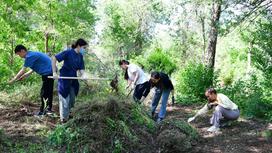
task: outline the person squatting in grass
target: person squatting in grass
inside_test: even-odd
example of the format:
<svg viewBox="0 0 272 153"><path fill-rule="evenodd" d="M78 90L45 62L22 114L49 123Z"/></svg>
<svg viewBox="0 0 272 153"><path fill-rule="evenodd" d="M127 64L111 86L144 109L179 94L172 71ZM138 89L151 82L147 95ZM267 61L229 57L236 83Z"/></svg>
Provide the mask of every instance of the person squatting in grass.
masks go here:
<svg viewBox="0 0 272 153"><path fill-rule="evenodd" d="M85 67L83 59L83 54L81 53L85 52L86 48L88 44L84 39L78 39L72 46L72 48L59 53L53 57L52 58L52 62L53 78L57 79L58 77L57 71L56 62L62 62L63 60L63 65L61 69L60 68L60 72L59 76L68 77L77 77L77 71L79 71L82 78L87 78L87 76L85 73ZM74 105L75 101L75 97L77 96L79 89L79 84L78 80L66 79L58 79L58 87L59 103L60 119L62 123L64 123L68 120L71 109Z"/></svg>
<svg viewBox="0 0 272 153"><path fill-rule="evenodd" d="M162 121L165 117L166 113L166 110L168 99L171 91L172 95L172 103L174 103L174 88L172 82L167 74L160 72L152 72L151 74L150 83L151 81L151 86L152 88L155 87L155 91L154 95L152 99L151 109L151 113L152 117L154 117L156 109L158 105L161 98L162 98L161 106L160 111L158 115L157 121L158 123Z"/></svg>
<svg viewBox="0 0 272 153"><path fill-rule="evenodd" d="M143 102L149 93L150 91L150 83L147 76L146 75L142 69L138 66L134 64L130 64L128 61L124 60L120 60L119 62L119 66L125 71L125 77L124 77L128 84L126 88L127 90L130 86L132 91L134 88L133 98L135 102L139 103Z"/></svg>
<svg viewBox="0 0 272 153"><path fill-rule="evenodd" d="M188 119L188 122L192 122L197 117L207 113L210 109L214 108L214 111L212 116L210 120L210 124L213 125L206 131L212 132L216 132L220 130L220 127L224 127L226 125L231 121L236 120L239 118L240 113L237 105L233 102L226 96L224 94L218 93L218 95L216 89L210 88L206 90L205 95L207 97L208 101L208 103L204 105L204 107L199 110L196 114L196 115Z"/></svg>
<svg viewBox="0 0 272 153"><path fill-rule="evenodd" d="M47 77L52 75L52 73L51 60L49 56L45 54L40 52L28 51L26 47L22 45L17 45L15 48L15 54L19 56L24 59L24 63L23 67L12 80L9 81L9 83L14 83L15 81L22 80L30 76L34 71L40 75L42 76L42 87L40 91L41 104L40 109L40 111L35 115L40 115L51 114L52 112L52 106L53 92L54 80ZM31 69L27 73L27 68ZM43 109L46 108L46 110ZM46 102L46 107L45 105Z"/></svg>

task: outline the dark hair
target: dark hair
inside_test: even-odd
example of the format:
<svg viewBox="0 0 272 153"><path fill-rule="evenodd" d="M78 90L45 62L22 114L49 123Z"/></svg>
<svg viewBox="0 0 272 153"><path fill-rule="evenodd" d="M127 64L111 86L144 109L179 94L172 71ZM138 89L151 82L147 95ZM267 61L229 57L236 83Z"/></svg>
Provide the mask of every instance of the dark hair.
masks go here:
<svg viewBox="0 0 272 153"><path fill-rule="evenodd" d="M72 45L71 47L74 49L78 46L81 46L79 47L84 46L89 44L83 39L81 38L79 39L73 44Z"/></svg>
<svg viewBox="0 0 272 153"><path fill-rule="evenodd" d="M23 50L27 51L26 47L20 44L21 45L18 45L16 46L14 51L16 52L14 53L21 52L19 51Z"/></svg>
<svg viewBox="0 0 272 153"><path fill-rule="evenodd" d="M119 66L124 65L122 64L126 64L129 65L130 63L126 60L120 60L119 62Z"/></svg>
<svg viewBox="0 0 272 153"><path fill-rule="evenodd" d="M160 73L158 72L152 72L151 75L152 78L159 79L160 77Z"/></svg>
<svg viewBox="0 0 272 153"><path fill-rule="evenodd" d="M215 93L213 94L217 94L217 91L213 88L210 88L206 89L206 93L207 92L210 94Z"/></svg>
<svg viewBox="0 0 272 153"><path fill-rule="evenodd" d="M129 79L128 73L128 69L125 70L124 79L127 80Z"/></svg>

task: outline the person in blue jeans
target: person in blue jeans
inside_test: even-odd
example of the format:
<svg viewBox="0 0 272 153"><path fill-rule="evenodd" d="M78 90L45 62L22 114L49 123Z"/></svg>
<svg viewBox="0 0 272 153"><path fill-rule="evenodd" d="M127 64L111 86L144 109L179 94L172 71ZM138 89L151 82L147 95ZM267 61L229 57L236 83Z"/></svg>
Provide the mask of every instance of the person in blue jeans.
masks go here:
<svg viewBox="0 0 272 153"><path fill-rule="evenodd" d="M152 71L150 80L151 84L151 87L155 87L155 93L152 100L151 109L152 117L154 117L156 109L159 103L160 99L162 99L160 111L158 114L157 122L158 122L162 121L165 117L166 113L166 109L168 100L170 93L172 93L172 103L174 103L174 88L172 83L168 75L164 73L160 72L153 72Z"/></svg>
<svg viewBox="0 0 272 153"><path fill-rule="evenodd" d="M83 54L81 53L84 53L88 44L84 39L78 39L72 46L72 48L59 53L52 58L52 62L53 78L57 79L58 77L56 65L56 61L60 62L64 62L62 67L60 70L60 75L58 76L67 77L77 77L77 71L79 71L82 78L86 78L85 71L85 67L83 59ZM62 123L64 123L68 120L71 108L74 106L75 101L75 97L77 96L79 89L79 84L78 80L66 79L59 79L58 82L59 105L60 115L60 119Z"/></svg>
<svg viewBox="0 0 272 153"><path fill-rule="evenodd" d="M28 51L26 47L22 45L17 45L15 48L15 54L24 59L24 65L23 67L12 80L9 81L9 83L12 83L19 80L22 80L30 76L34 71L40 75L42 76L42 86L40 94L41 100L41 102L40 111L36 113L36 115L40 115L51 114L52 112L52 106L53 92L54 80L47 77L52 75L51 58L47 55L44 53L40 52ZM27 71L27 68L29 68L32 70ZM43 109L46 108L46 110ZM45 105L46 102L46 107Z"/></svg>

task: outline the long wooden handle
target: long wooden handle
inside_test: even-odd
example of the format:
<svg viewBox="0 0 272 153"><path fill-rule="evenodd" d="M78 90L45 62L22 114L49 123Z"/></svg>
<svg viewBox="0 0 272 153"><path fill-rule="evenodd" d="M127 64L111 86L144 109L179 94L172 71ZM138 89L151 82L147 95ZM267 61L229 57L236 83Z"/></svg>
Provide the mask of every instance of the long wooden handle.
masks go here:
<svg viewBox="0 0 272 153"><path fill-rule="evenodd" d="M84 80L110 80L110 78L89 78L75 77L68 77L60 76L55 79L71 79ZM48 76L48 78L55 78L52 76Z"/></svg>

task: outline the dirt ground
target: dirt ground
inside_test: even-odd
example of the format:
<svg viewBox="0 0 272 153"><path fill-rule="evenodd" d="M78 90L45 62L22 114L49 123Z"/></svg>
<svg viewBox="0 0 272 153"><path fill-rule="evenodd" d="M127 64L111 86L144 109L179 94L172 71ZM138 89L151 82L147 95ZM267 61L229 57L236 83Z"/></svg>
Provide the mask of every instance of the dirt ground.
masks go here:
<svg viewBox="0 0 272 153"><path fill-rule="evenodd" d="M272 125L262 121L254 120L249 120L241 118L231 126L223 129L217 134L212 134L205 131L210 127L209 123L209 119L210 115L205 115L204 117L198 118L190 124L196 128L201 136L200 142L194 147L193 152L206 153L272 153L272 140L266 138L262 136L262 132L266 130L272 130ZM54 128L57 123L59 118L56 116L46 116L43 118L38 118L33 116L34 112L38 111L39 107L37 104L33 104L28 102L23 102L20 107L13 107L13 108L2 106L0 104L0 128L2 128L7 136L12 140L16 142L25 142L26 144L30 142L35 143L40 143L44 141L44 137L41 137L43 131L49 130ZM167 109L167 119L175 118L176 119L186 120L201 106L184 106L176 104L173 106L169 106ZM54 108L58 108L55 105ZM56 109L55 112L59 112Z"/></svg>
<svg viewBox="0 0 272 153"><path fill-rule="evenodd" d="M210 127L209 122L209 118L211 117L211 113L201 117L192 122L191 125L197 129L202 138L199 144L195 146L193 152L206 153L272 153L272 142L271 137L269 140L262 136L262 132L266 130L272 130L272 126L271 124L256 120L248 120L243 118L239 118L239 120L235 122L229 127L221 128L219 133L215 134L212 134L206 131ZM167 118L177 118L182 120L186 120L193 115L192 113L200 108L199 106L186 106L176 105L172 107L168 107L168 111Z"/></svg>

